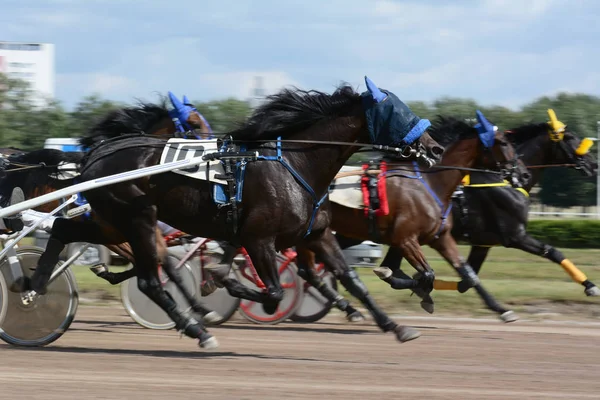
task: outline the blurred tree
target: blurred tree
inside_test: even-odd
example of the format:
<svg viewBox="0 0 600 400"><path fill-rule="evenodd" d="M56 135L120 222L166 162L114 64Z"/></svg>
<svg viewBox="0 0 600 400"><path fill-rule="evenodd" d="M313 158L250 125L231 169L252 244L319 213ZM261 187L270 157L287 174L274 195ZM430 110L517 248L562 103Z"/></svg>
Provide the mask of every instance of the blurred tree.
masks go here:
<svg viewBox="0 0 600 400"><path fill-rule="evenodd" d="M198 111L204 116L211 126L212 130L216 133L223 133L235 129L249 116L252 111L250 105L247 101L243 101L232 98L208 102L194 102L197 106Z"/></svg>
<svg viewBox="0 0 600 400"><path fill-rule="evenodd" d="M58 101L49 101L45 107L36 106L32 100L32 92L26 82L11 79L0 73L0 146L6 147L13 146L28 150L42 147L45 139L49 137L77 137L82 135L101 118L110 111L126 105L104 99L97 95L87 96L78 103L71 112L66 111ZM420 117L432 119L439 114L449 115L458 118L475 118L475 109L480 109L491 121L502 129L508 129L530 122L538 123L548 120L547 108L554 109L559 119L568 125L571 131L582 137L589 136L596 137L597 122L600 118L600 98L592 95L561 93L553 97L541 97L527 104L517 111L502 106L481 106L471 99L444 97L429 104L421 101L408 102L409 107ZM544 204L562 207L595 205L596 184L594 179L583 178L578 172L559 168L550 168L545 171L541 184L540 198ZM226 132L234 129L250 115L251 107L248 102L231 98L207 102L196 102L198 110L205 116L216 133ZM364 153L353 156L352 161L364 160L367 155Z"/></svg>

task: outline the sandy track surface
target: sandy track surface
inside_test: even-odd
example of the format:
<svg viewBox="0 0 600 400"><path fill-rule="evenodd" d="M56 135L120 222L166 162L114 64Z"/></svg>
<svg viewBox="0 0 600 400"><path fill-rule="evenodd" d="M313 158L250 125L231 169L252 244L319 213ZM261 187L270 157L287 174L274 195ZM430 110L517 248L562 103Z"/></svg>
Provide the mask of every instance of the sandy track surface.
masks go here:
<svg viewBox="0 0 600 400"><path fill-rule="evenodd" d="M402 323L418 327L424 335L415 341L400 345L391 334L382 334L369 322L351 326L330 316L324 323L305 325L288 323L263 327L239 321L230 322L221 327L211 329L222 345L216 352L202 351L192 339L182 338L174 331L151 331L135 325L122 309L105 307L81 307L71 329L59 340L46 348L22 349L0 343L0 399L165 399L375 399L390 398L437 399L600 399L600 324L566 323L519 323L504 325L500 322L444 319L401 319Z"/></svg>

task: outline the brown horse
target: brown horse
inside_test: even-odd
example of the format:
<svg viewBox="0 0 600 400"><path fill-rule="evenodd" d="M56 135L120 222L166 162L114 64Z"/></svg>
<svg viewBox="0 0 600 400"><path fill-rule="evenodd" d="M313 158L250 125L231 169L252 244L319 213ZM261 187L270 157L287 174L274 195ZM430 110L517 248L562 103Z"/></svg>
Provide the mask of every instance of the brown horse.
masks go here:
<svg viewBox="0 0 600 400"><path fill-rule="evenodd" d="M474 286L489 308L499 313L506 322L514 320L514 314L498 304L483 287L470 267L461 257L447 221L449 216L452 194L470 168L508 168L526 181L529 176L524 164L519 160L513 147L501 131L490 131L485 135L478 135L477 129L457 119L440 117L429 134L446 149L440 165L448 167L431 173L422 173L416 165L396 163L385 173L385 183L389 205L389 214L376 216L374 231L362 209L353 208L337 203L334 189L330 198L332 210L332 229L336 231L342 248L351 246L364 240L375 240L395 248L421 275L431 273L431 268L422 252L421 245L428 244L439 252L465 281ZM398 270L399 274L383 265L373 271L395 289L412 289L423 297L426 304L433 304L428 292L444 285L443 281L436 280L425 292L418 287L418 282ZM299 258L308 265L313 265L312 254L299 251Z"/></svg>

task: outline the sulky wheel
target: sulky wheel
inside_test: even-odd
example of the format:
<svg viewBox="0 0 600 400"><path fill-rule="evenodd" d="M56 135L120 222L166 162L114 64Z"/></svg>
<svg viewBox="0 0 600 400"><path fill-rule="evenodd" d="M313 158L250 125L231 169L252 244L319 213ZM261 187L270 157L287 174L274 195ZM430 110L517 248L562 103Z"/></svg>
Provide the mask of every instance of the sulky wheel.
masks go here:
<svg viewBox="0 0 600 400"><path fill-rule="evenodd" d="M30 302L24 302L20 293L13 293L7 289L7 284L13 280L8 261L5 257L0 264L0 271L2 278L0 293L0 339L12 345L33 347L46 345L53 342L63 335L73 321L78 305L78 292L75 279L71 270L67 269L48 285L47 294L34 296ZM25 276L31 276L44 249L36 247L21 247L15 250ZM59 261L58 266L63 263Z"/></svg>

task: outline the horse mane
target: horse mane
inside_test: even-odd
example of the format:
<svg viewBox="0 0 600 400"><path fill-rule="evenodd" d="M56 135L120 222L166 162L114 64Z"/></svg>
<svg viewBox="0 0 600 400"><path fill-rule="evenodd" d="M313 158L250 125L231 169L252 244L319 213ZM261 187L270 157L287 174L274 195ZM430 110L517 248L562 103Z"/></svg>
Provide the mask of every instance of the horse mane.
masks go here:
<svg viewBox="0 0 600 400"><path fill-rule="evenodd" d="M272 140L280 136L285 137L306 129L319 122L326 119L344 116L349 116L356 106L360 104L360 95L353 90L351 86L344 84L337 88L333 94L329 94L314 90L305 91L297 88L285 89L278 93L267 97L265 103L258 107L241 127L229 133L233 139L242 141L249 140Z"/></svg>
<svg viewBox="0 0 600 400"><path fill-rule="evenodd" d="M534 124L534 123L525 125L515 128L507 130L505 132L507 138L515 147L521 145L526 142L543 134L547 135L549 127L547 123L542 123Z"/></svg>
<svg viewBox="0 0 600 400"><path fill-rule="evenodd" d="M73 152L63 152L59 150L51 149L42 149L27 153L8 156L8 165L1 170L0 185L0 206L4 207L8 205L12 192L15 187L20 187L28 197L32 197L35 190L40 190L46 186L58 189L73 184L68 180L58 180L51 177L54 172L58 172L56 167L60 162L73 163L79 163L83 157L83 153ZM11 172L11 170L22 168L23 167L12 163L29 164L34 165L43 164L46 166L39 168L23 169Z"/></svg>
<svg viewBox="0 0 600 400"><path fill-rule="evenodd" d="M88 148L103 140L118 137L125 134L139 133L143 133L162 119L169 117L169 112L167 106L166 99L162 98L160 104L146 103L139 101L136 106L118 109L110 112L89 130L84 138L80 138L80 143L84 148Z"/></svg>
<svg viewBox="0 0 600 400"><path fill-rule="evenodd" d="M477 133L473 126L463 120L448 116L438 115L434 120L431 126L427 131L432 138L442 146L445 147L459 140L475 136Z"/></svg>

